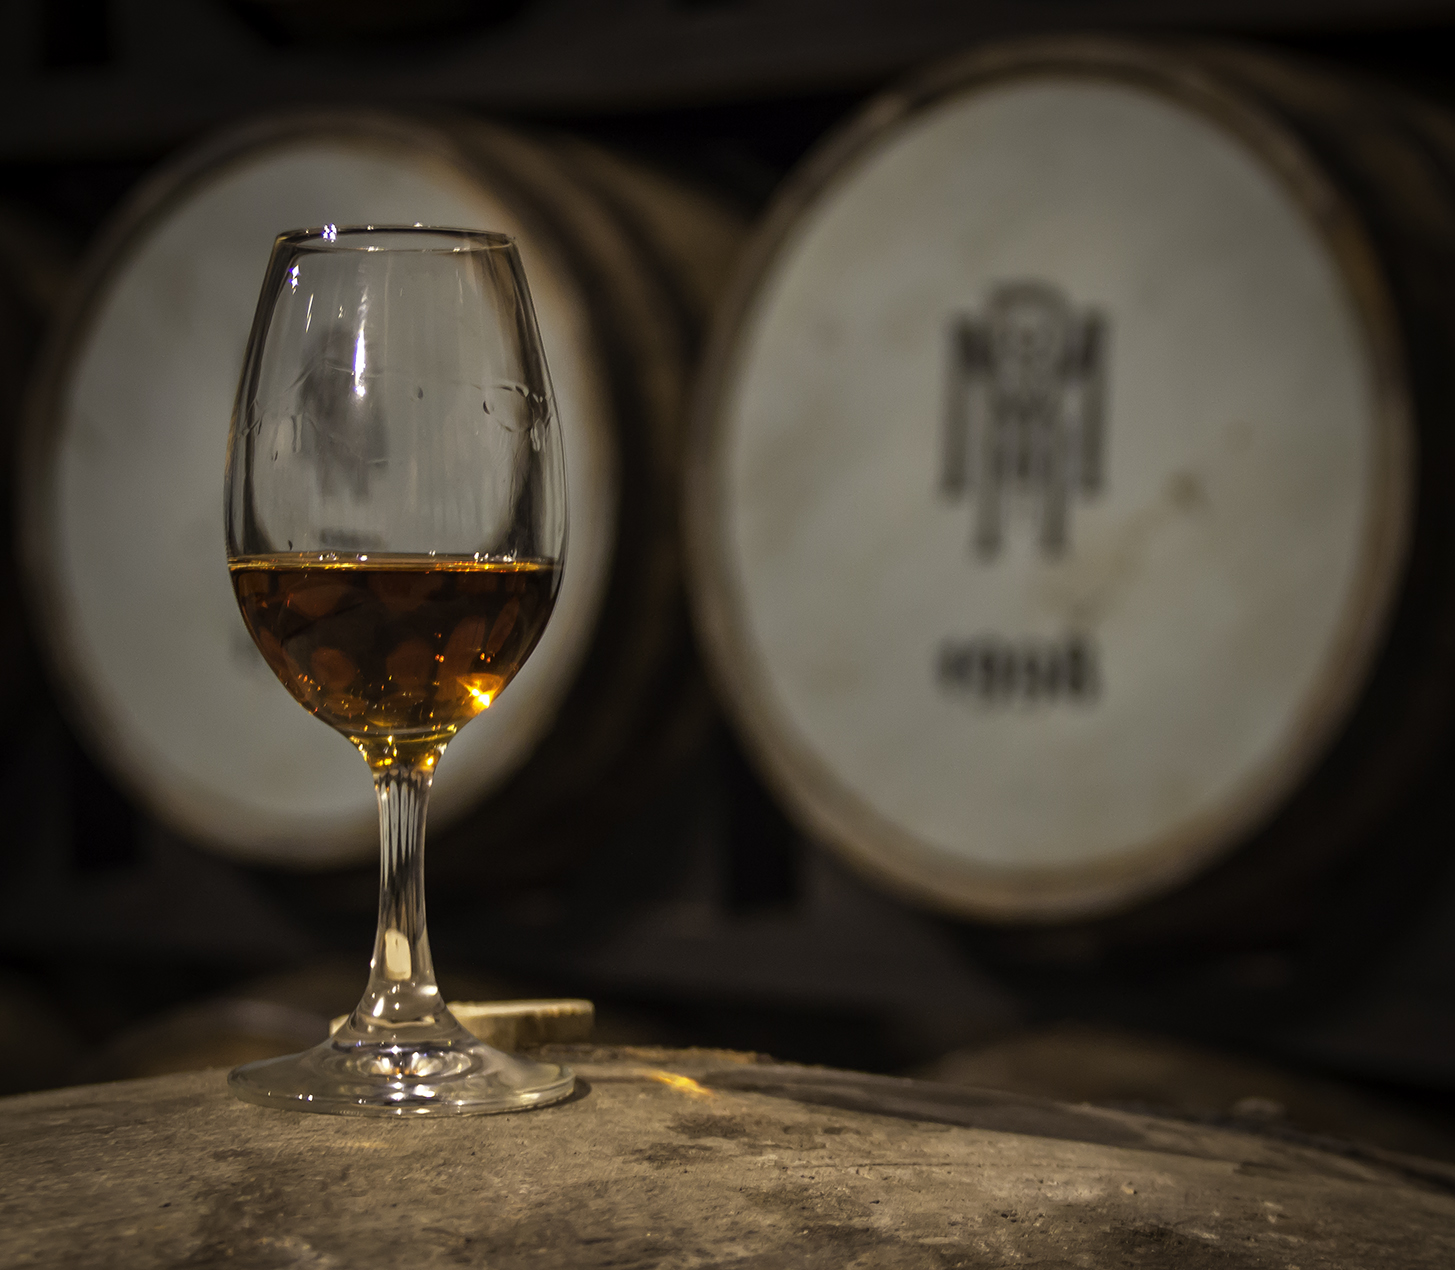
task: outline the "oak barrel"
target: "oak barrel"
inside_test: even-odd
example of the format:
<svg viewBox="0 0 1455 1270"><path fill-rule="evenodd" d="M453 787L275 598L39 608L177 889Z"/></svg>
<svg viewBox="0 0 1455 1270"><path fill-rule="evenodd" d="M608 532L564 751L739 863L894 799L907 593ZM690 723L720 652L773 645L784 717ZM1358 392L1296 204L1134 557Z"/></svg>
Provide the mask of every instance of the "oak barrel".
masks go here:
<svg viewBox="0 0 1455 1270"><path fill-rule="evenodd" d="M571 539L559 601L543 641L507 694L452 744L435 780L432 825L460 827L461 855L480 853L485 822L492 871L539 863L550 827L572 824L586 835L689 737L706 710L692 659L678 562L677 483L686 383L706 303L725 276L742 231L736 215L672 179L574 141L524 135L474 120L352 111L268 118L219 137L164 165L131 198L91 255L79 293L49 350L29 422L21 474L23 551L33 621L65 706L99 760L150 813L187 837L249 864L309 869L367 861L375 850L376 809L356 752L281 692L243 629L226 579L217 500L227 423L257 289L274 235L299 225L417 222L505 230L519 239L558 397L568 470Z"/></svg>
<svg viewBox="0 0 1455 1270"><path fill-rule="evenodd" d="M694 607L717 685L767 776L802 824L885 885L959 917L1008 926L1108 923L1163 942L1279 923L1311 893L1311 882L1364 849L1432 765L1455 716L1455 524L1446 492L1455 473L1455 192L1449 164L1415 135L1415 108L1389 92L1280 58L1230 48L1101 38L1044 38L987 46L878 97L792 176L751 245L711 343L690 447L687 510Z"/></svg>
<svg viewBox="0 0 1455 1270"><path fill-rule="evenodd" d="M993 1265L1278 1268L1447 1267L1455 1256L1455 1169L1352 1144L1311 1144L1007 1094L825 1069L786 1067L731 1052L559 1048L581 1077L577 1096L552 1108L516 1115L393 1123L277 1113L231 1099L221 1070L20 1096L0 1102L0 1137L9 1164L0 1183L7 1263L119 1268L177 1265L540 1266L936 1267Z"/></svg>

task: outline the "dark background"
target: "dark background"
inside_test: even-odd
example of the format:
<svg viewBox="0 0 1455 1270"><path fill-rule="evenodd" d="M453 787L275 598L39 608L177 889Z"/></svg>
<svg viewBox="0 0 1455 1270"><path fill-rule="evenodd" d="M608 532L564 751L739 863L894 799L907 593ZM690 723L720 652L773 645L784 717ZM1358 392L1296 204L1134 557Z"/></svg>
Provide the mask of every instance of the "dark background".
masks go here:
<svg viewBox="0 0 1455 1270"><path fill-rule="evenodd" d="M760 783L725 722L714 717L701 740L627 816L584 832L555 870L434 890L432 939L446 995L591 995L608 1039L764 1049L783 1057L887 1071L911 1070L952 1051L1068 1020L1162 1035L1355 1083L1420 1107L1455 1112L1455 888L1440 845L1403 870L1346 878L1318 900L1320 918L1293 940L1115 955L1078 934L1024 945L906 905L866 884L797 833ZM1455 4L1352 0L886 2L813 0L418 0L410 5L268 0L12 0L0 21L0 199L57 237L60 253L80 252L138 180L182 146L262 111L302 105L452 106L531 127L569 131L651 160L755 215L799 158L884 84L985 37L1056 30L1107 30L1253 41L1450 101ZM361 982L373 932L373 871L302 877L239 868L184 843L137 812L86 755L24 651L25 689L12 703L0 785L0 1042L41 1053L11 1066L7 1090L136 1073L135 1048L204 1003L271 996L318 1012L335 982ZM1446 842L1447 757L1389 829Z"/></svg>

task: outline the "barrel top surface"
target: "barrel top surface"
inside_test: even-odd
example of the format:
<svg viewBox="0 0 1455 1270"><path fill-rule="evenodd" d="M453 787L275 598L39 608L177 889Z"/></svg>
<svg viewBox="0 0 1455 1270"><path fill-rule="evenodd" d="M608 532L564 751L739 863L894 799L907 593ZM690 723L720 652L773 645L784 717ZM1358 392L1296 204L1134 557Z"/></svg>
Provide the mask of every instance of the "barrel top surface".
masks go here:
<svg viewBox="0 0 1455 1270"><path fill-rule="evenodd" d="M783 1067L720 1051L622 1051L564 1047L582 1082L571 1101L528 1114L435 1121L380 1121L291 1114L253 1107L229 1097L220 1070L7 1098L0 1126L7 1161L0 1202L7 1238L0 1246L0 1266L131 1267L226 1264L237 1267L431 1265L548 1266L937 1267L982 1265L1243 1267L1446 1266L1455 1262L1455 1183L1437 1165L1401 1167L1217 1129L976 1090L818 1069Z"/></svg>

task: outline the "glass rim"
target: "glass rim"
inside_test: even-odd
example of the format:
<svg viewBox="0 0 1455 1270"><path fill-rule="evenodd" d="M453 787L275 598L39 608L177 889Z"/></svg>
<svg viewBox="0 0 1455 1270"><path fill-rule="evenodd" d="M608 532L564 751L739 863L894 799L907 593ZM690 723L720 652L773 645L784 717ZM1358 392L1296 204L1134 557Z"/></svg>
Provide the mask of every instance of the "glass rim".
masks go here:
<svg viewBox="0 0 1455 1270"><path fill-rule="evenodd" d="M274 246L306 251L401 252L436 254L450 254L506 250L515 248L515 238L498 231L415 224L409 225L366 224L337 226L333 224L285 231L277 236ZM368 239L400 238L443 239L443 243L381 243Z"/></svg>

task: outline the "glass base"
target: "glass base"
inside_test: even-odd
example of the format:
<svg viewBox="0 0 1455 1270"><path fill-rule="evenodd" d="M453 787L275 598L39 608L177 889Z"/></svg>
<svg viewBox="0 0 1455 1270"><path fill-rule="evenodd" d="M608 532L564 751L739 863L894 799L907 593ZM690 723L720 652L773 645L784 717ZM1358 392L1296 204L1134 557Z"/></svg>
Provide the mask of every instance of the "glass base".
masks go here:
<svg viewBox="0 0 1455 1270"><path fill-rule="evenodd" d="M575 1084L570 1068L503 1053L462 1032L463 1036L446 1040L353 1040L334 1037L302 1053L243 1065L230 1072L228 1086L238 1098L263 1106L317 1113L368 1116L451 1116L505 1112L544 1106L569 1096Z"/></svg>

